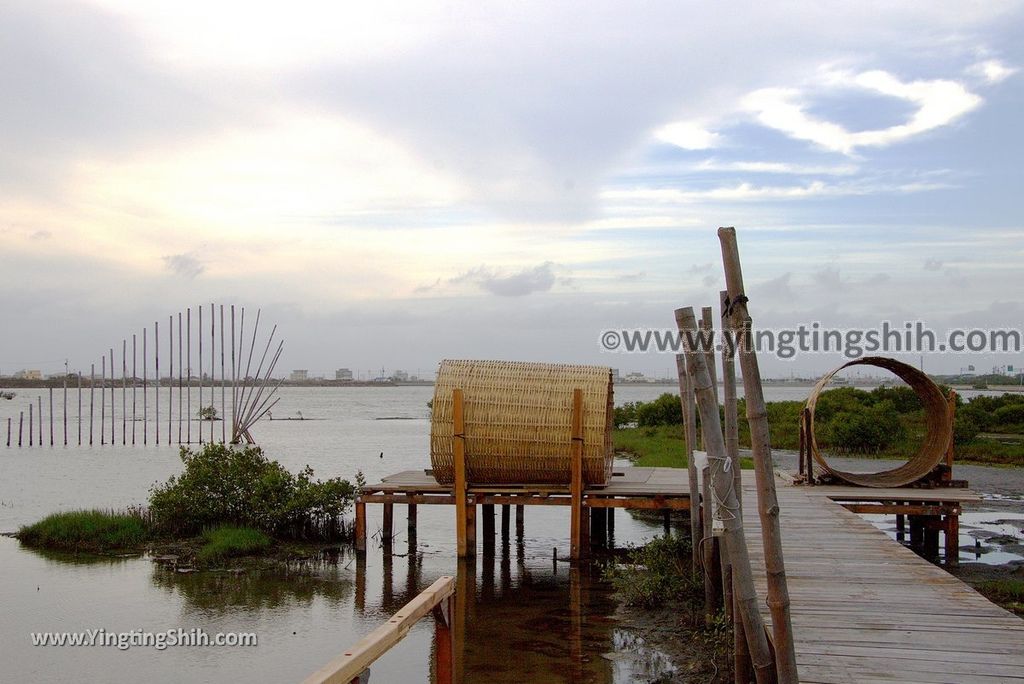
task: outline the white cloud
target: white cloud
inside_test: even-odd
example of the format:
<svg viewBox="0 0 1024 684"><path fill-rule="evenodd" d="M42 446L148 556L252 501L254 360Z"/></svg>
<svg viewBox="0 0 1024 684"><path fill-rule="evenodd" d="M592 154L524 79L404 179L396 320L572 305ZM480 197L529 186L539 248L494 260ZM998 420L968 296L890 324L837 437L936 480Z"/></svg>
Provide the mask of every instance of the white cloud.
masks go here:
<svg viewBox="0 0 1024 684"><path fill-rule="evenodd" d="M972 75L982 78L987 84L995 84L1002 81L1016 73L1018 69L1013 67L1009 67L999 60L993 59L989 59L972 65L968 68L967 72Z"/></svg>
<svg viewBox="0 0 1024 684"><path fill-rule="evenodd" d="M860 170L858 166L853 164L833 165L812 165L782 162L746 161L725 162L710 158L698 163L694 168L702 171L731 172L735 171L757 173L799 175L828 175L845 176L854 175Z"/></svg>
<svg viewBox="0 0 1024 684"><path fill-rule="evenodd" d="M637 188L621 190L607 190L600 195L603 199L611 201L622 201L684 203L711 201L779 200L882 194L904 194L948 189L951 185L940 183L916 182L897 184L856 182L832 184L816 180L803 185L760 186L745 182L734 185L722 186L706 190L684 190L673 188Z"/></svg>
<svg viewBox="0 0 1024 684"><path fill-rule="evenodd" d="M688 150L703 150L720 146L723 141L722 136L709 130L699 122L691 121L678 121L661 127L654 132L654 137L658 140Z"/></svg>
<svg viewBox="0 0 1024 684"><path fill-rule="evenodd" d="M886 71L874 70L855 74L844 71L825 72L821 86L827 89L860 90L889 96L915 104L918 108L905 123L881 129L852 131L839 124L818 119L807 112L809 98L804 90L789 88L766 88L755 91L744 99L743 107L753 113L761 123L797 139L810 141L827 149L851 155L860 147L884 147L951 123L981 105L982 98L970 92L961 83L940 79L903 82Z"/></svg>

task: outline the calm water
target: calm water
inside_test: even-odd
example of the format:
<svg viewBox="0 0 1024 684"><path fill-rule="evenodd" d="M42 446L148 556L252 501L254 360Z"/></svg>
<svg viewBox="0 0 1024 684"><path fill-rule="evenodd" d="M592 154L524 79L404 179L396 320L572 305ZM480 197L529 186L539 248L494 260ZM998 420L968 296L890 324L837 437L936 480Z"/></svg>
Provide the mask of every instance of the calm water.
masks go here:
<svg viewBox="0 0 1024 684"><path fill-rule="evenodd" d="M349 555L301 568L292 577L172 573L143 558L107 559L89 562L21 549L16 540L0 536L0 606L0 658L3 681L138 681L297 681L335 656L441 575L458 573L450 508L424 505L418 516L418 553L386 559L372 544L362 564ZM568 556L568 510L534 506L526 511L525 537L498 548L489 560L481 555L474 571L463 570L476 595L467 616L465 681L510 682L533 681L625 682L646 680L639 672L662 670L665 663L607 617L614 606L606 586L595 578L570 574L568 563L552 563L552 549ZM350 476L361 469L369 480L404 469L429 467L427 407L432 387L283 389L275 418L303 416L311 421L261 421L253 433L268 453L293 470L311 464L319 477ZM149 395L148 446L121 446L121 393L115 393L115 445L100 445L98 394L92 446L77 447L77 392L69 392L69 447L63 447L60 392L55 392L55 447L49 447L49 420L44 418L44 446L0 448L0 531L10 531L55 511L86 507L120 507L144 503L150 486L181 470L176 446L154 445L156 426L151 417L156 397ZM178 627L212 632L253 631L260 635L257 648L133 648L124 652L110 647L32 648L29 632L98 629L160 631ZM373 667L374 682L429 682L433 625L427 620ZM661 531L620 512L615 520L617 543L639 542ZM14 401L0 401L0 426L23 410L39 390L21 390ZM620 401L654 398L664 387L626 387L617 393ZM407 553L403 509L396 508L396 553ZM370 535L379 529L380 506L370 506ZM642 654L636 658L602 658L613 650ZM177 397L171 433L177 438ZM166 394L161 397L161 414L166 421ZM142 423L136 421L136 440L141 443ZM167 424L161 423L161 438L166 440Z"/></svg>

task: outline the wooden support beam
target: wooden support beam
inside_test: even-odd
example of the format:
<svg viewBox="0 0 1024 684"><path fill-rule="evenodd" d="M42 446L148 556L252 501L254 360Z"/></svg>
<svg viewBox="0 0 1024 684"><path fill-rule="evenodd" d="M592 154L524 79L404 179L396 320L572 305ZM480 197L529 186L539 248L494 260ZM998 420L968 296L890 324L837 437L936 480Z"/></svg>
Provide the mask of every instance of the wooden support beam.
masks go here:
<svg viewBox="0 0 1024 684"><path fill-rule="evenodd" d="M454 474L453 495L455 499L456 512L457 554L460 558L475 553L475 542L472 552L468 543L470 522L466 491L465 434L463 393L461 389L454 389L452 394L453 400L453 454Z"/></svg>
<svg viewBox="0 0 1024 684"><path fill-rule="evenodd" d="M571 481L570 486L571 500L570 553L571 560L578 560L583 553L582 544L582 532L583 524L582 517L583 495L582 455L583 441L582 418L582 390L574 388L571 421Z"/></svg>
<svg viewBox="0 0 1024 684"><path fill-rule="evenodd" d="M946 527L944 532L945 538L945 561L947 566L958 566L959 562L959 515L947 515L945 518Z"/></svg>
<svg viewBox="0 0 1024 684"><path fill-rule="evenodd" d="M510 533L510 504L501 504L501 536L503 540L509 539Z"/></svg>
<svg viewBox="0 0 1024 684"><path fill-rule="evenodd" d="M394 504L390 502L383 504L382 540L386 545L390 544L393 538L393 520L394 512L393 510Z"/></svg>
<svg viewBox="0 0 1024 684"><path fill-rule="evenodd" d="M489 538L493 543L493 538L495 534L495 508L493 503L485 503L481 505L481 512L483 527L483 534L485 543Z"/></svg>
<svg viewBox="0 0 1024 684"><path fill-rule="evenodd" d="M407 531L410 537L416 534L417 526L417 504L412 502L407 504Z"/></svg>
<svg viewBox="0 0 1024 684"><path fill-rule="evenodd" d="M366 503L361 497L357 497L355 505L355 547L357 551L365 551L366 547Z"/></svg>
<svg viewBox="0 0 1024 684"><path fill-rule="evenodd" d="M376 660L403 639L420 619L432 613L435 607L446 601L455 591L456 580L448 575L440 578L399 610L392 618L365 637L352 647L304 680L304 684L349 684L369 667Z"/></svg>

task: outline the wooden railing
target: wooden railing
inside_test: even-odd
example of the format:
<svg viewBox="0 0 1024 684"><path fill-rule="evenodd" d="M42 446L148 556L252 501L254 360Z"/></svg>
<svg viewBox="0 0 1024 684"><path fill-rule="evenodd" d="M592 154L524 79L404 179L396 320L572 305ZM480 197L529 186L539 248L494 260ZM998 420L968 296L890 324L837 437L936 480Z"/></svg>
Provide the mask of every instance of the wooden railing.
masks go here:
<svg viewBox="0 0 1024 684"><path fill-rule="evenodd" d="M351 684L359 682L362 674L368 670L372 663L403 639L419 620L432 613L435 618L435 633L436 683L441 684L454 684L454 624L456 579L450 576L443 576L399 610L389 621L376 629L351 648L306 678L303 684Z"/></svg>

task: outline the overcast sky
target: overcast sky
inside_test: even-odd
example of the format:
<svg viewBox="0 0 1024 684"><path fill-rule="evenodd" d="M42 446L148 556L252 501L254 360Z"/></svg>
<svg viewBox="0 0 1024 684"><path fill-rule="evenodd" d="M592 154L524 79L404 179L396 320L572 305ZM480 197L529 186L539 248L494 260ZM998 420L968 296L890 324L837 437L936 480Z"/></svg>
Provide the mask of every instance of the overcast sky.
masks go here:
<svg viewBox="0 0 1024 684"><path fill-rule="evenodd" d="M1023 327L1021 181L1023 86L1022 2L686 2L234 3L109 0L87 3L5 0L0 7L0 371L87 367L107 348L186 307L213 301L259 307L287 341L281 368L431 371L443 357L590 362L660 374L675 365L671 356L602 354L598 334L608 328L673 326L674 307L716 303L723 280L716 227L737 226L754 322L771 327L815 322L840 327L923 320L941 330L950 325ZM767 375L824 371L843 359L820 355L761 362ZM955 371L968 363L1024 365L1016 356L935 356L924 360L928 371Z"/></svg>

